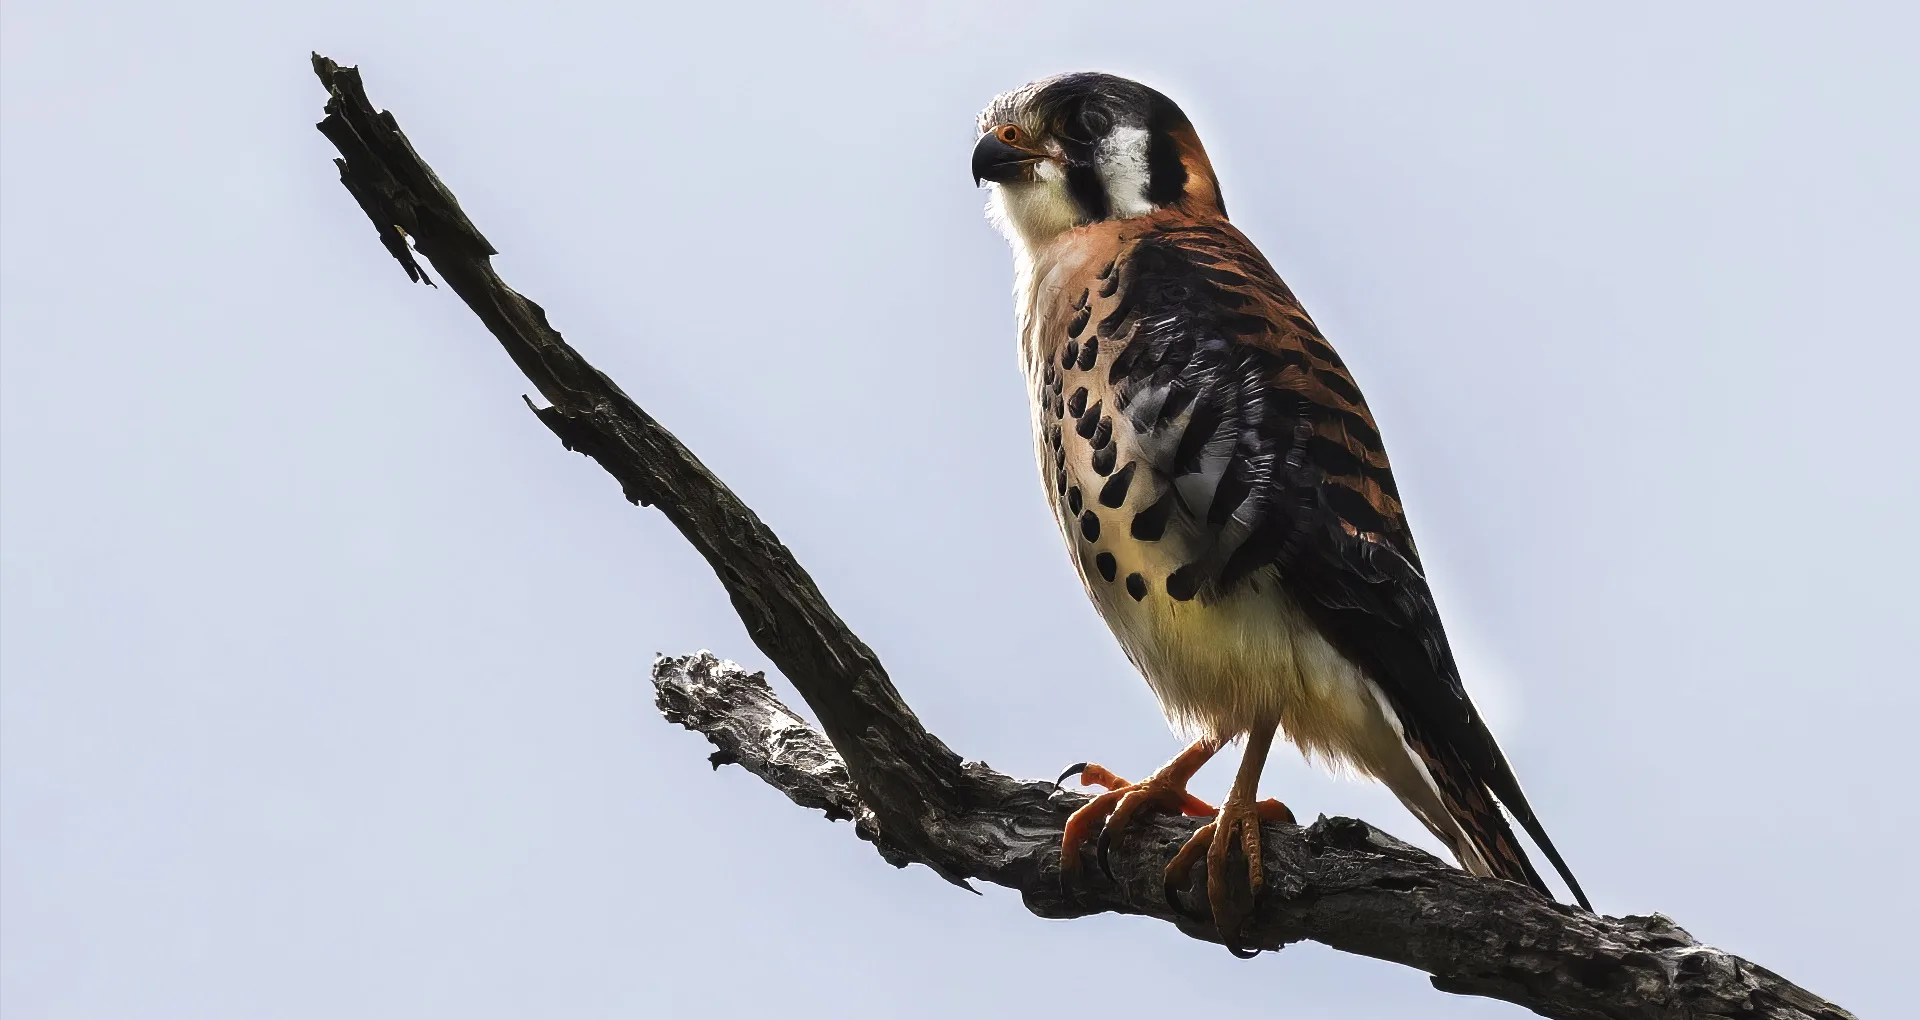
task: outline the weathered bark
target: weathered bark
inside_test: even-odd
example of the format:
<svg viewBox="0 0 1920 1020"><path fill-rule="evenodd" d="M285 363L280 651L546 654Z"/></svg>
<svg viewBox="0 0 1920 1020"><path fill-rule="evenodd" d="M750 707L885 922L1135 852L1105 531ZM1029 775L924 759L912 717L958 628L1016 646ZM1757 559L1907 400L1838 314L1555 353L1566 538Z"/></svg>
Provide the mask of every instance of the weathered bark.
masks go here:
<svg viewBox="0 0 1920 1020"><path fill-rule="evenodd" d="M1158 817L1139 821L1111 852L1112 878L1093 872L1065 891L1057 865L1062 822L1085 797L960 761L906 706L871 650L849 631L771 530L667 431L561 339L538 306L506 285L490 267L494 251L387 113L373 110L357 72L315 54L313 67L330 94L320 129L338 148L341 179L411 279L431 283L412 253L422 253L488 328L551 405L535 412L567 447L593 458L618 481L630 502L657 506L712 565L755 643L790 680L819 721L818 731L780 703L762 677L706 655L660 659L653 668L659 707L668 719L703 733L716 745L714 764L740 764L799 804L848 820L894 865L923 864L957 884L975 878L1019 890L1034 914L1064 918L1111 911L1158 917L1197 939L1216 941L1202 893L1167 901L1160 878L1167 859L1198 823L1191 819ZM1515 884L1474 878L1355 819L1321 819L1308 827L1271 824L1262 832L1269 886L1243 939L1247 946L1275 949L1302 939L1422 969L1442 990L1506 999L1553 1018L1851 1018L1851 1014L1738 957L1698 943L1665 917L1601 917L1559 904Z"/></svg>

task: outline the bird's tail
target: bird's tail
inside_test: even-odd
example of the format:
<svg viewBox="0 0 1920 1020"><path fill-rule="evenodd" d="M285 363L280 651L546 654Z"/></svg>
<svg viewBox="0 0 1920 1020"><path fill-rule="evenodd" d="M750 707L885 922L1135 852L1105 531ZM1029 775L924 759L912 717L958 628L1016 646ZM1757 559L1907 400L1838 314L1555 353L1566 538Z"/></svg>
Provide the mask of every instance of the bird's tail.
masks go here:
<svg viewBox="0 0 1920 1020"><path fill-rule="evenodd" d="M1409 741L1426 764L1442 803L1454 823L1454 834L1439 834L1451 845L1463 868L1474 874L1496 877L1524 884L1550 897L1554 896L1517 838L1501 805L1511 813L1553 865L1580 907L1591 911L1590 902L1533 813L1507 763L1496 747L1493 752L1494 776L1484 778L1456 750L1417 740Z"/></svg>
<svg viewBox="0 0 1920 1020"><path fill-rule="evenodd" d="M1547 858L1580 907L1591 912L1592 905L1530 806L1510 766L1496 746L1493 752L1495 773L1482 789L1489 788ZM1533 877L1531 883L1536 888L1542 887L1538 874L1514 841L1512 831L1501 817L1499 831L1518 856L1526 872Z"/></svg>

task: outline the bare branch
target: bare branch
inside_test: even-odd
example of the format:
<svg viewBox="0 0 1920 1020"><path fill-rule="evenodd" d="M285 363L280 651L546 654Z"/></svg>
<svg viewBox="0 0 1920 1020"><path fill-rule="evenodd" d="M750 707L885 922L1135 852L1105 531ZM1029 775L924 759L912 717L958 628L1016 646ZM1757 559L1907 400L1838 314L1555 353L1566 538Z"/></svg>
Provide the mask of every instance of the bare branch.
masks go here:
<svg viewBox="0 0 1920 1020"><path fill-rule="evenodd" d="M1269 874L1278 876L1247 934L1247 944L1274 948L1305 939L1422 969L1442 990L1505 999L1555 1018L1687 1017L1846 1018L1850 1014L1731 954L1701 945L1665 916L1605 918L1554 902L1518 884L1475 878L1356 819L1323 817L1308 827L1268 825L1263 832ZM1169 920L1193 937L1214 941L1203 896L1172 906L1162 900L1161 868L1198 822L1161 816L1136 821L1113 857L1114 878L1095 877L1069 897L1060 890L1057 863L1061 823L1084 798L1040 781L1018 781L978 763L965 765L967 780L976 792L973 810L933 821L932 834L971 858L971 876L1021 891L1029 908L1044 917L1068 917L1100 912L1139 914ZM658 705L667 719L704 734L716 747L714 763L741 765L797 803L861 825L868 816L833 745L778 701L762 676L704 653L680 658L661 657L653 666Z"/></svg>
<svg viewBox="0 0 1920 1020"><path fill-rule="evenodd" d="M1062 824L1084 797L962 761L913 716L870 649L849 631L771 530L667 431L561 339L538 306L506 285L490 266L493 249L387 113L373 110L357 72L315 54L313 67L330 94L320 129L339 150L341 180L371 220L383 244L413 280L431 283L413 256L417 249L478 316L551 405L535 412L568 448L590 456L617 480L629 501L658 507L713 567L756 644L786 675L819 721L818 731L778 701L762 677L704 654L654 664L659 707L668 719L703 733L716 745L713 764L740 764L796 802L848 820L896 867L919 862L958 884L975 878L1019 890L1031 911L1050 918L1113 912L1159 917L1195 938L1217 942L1203 899L1167 899L1161 877L1165 863L1197 824L1191 819L1155 817L1136 822L1111 855L1112 877L1093 875L1063 890L1058 865ZM1604 918L1553 902L1517 884L1474 878L1355 819L1321 819L1307 827L1271 824L1262 833L1270 885L1244 938L1248 946L1275 949L1303 939L1421 969L1443 990L1506 999L1553 1018L1766 1018L1770 1020L1850 1020L1851 1014L1742 959L1698 943L1663 916Z"/></svg>

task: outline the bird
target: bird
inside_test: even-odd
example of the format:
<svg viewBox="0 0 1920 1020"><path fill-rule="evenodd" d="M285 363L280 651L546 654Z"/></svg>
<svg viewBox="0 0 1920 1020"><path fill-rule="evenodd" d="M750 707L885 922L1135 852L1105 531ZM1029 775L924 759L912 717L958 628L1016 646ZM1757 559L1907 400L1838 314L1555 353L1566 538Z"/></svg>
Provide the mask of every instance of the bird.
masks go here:
<svg viewBox="0 0 1920 1020"><path fill-rule="evenodd" d="M1129 79L1095 71L1048 76L998 96L981 113L970 165L975 185L988 188L987 215L1012 247L1019 358L1030 400L1035 449L1048 502L1088 595L1188 746L1137 784L1086 762L1060 776L1105 789L1066 819L1058 863L1064 882L1082 876L1084 844L1097 834L1099 859L1142 811L1209 817L1165 869L1170 904L1204 855L1207 903L1221 941L1242 957L1241 934L1264 885L1260 824L1294 821L1285 803L1258 797L1259 780L1277 734L1308 756L1380 780L1471 874L1517 882L1552 896L1502 809L1543 852L1582 909L1592 907L1523 793L1513 770L1467 692L1416 548L1376 422L1350 370L1260 250L1228 218L1218 176L1191 121L1167 95ZM1234 783L1217 809L1185 788L1201 766L1235 741L1245 745ZM1229 862L1235 851L1244 859L1245 885Z"/></svg>

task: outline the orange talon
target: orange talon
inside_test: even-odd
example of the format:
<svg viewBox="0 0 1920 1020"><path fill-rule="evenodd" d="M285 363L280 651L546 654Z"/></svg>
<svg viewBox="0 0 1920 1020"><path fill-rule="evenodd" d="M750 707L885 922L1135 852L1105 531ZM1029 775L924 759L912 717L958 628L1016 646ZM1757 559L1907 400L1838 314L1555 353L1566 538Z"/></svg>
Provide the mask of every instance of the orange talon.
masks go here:
<svg viewBox="0 0 1920 1020"><path fill-rule="evenodd" d="M1114 791L1097 796L1070 816L1063 829L1060 863L1063 884L1072 873L1078 872L1080 865L1080 846L1099 829L1124 796L1124 791Z"/></svg>
<svg viewBox="0 0 1920 1020"><path fill-rule="evenodd" d="M1190 877L1192 867L1202 856L1210 845L1218 822L1209 822L1196 831L1177 853L1167 866L1164 873L1165 890L1168 904L1178 910L1174 890L1188 888L1191 883Z"/></svg>
<svg viewBox="0 0 1920 1020"><path fill-rule="evenodd" d="M1123 792L1137 785L1119 777L1104 767L1097 764L1088 764L1078 770L1079 782L1085 786L1094 786L1115 792ZM1213 817L1218 810L1214 807L1182 789L1178 809L1181 814L1192 817ZM1285 811L1285 807L1276 801L1270 799L1262 805L1271 804ZM1287 812L1284 820L1292 821L1291 813Z"/></svg>
<svg viewBox="0 0 1920 1020"><path fill-rule="evenodd" d="M1119 791L1133 784L1117 776L1103 766L1096 764L1088 764L1079 774L1079 782L1085 786L1098 786L1110 791Z"/></svg>
<svg viewBox="0 0 1920 1020"><path fill-rule="evenodd" d="M1288 824L1297 824L1295 815L1287 805L1274 798L1268 798L1259 802L1254 806L1260 822L1282 822Z"/></svg>
<svg viewBox="0 0 1920 1020"><path fill-rule="evenodd" d="M1180 810L1182 814L1191 817L1198 817L1211 818L1217 815L1218 809L1190 794L1186 794Z"/></svg>
<svg viewBox="0 0 1920 1020"><path fill-rule="evenodd" d="M1190 887L1192 867L1204 856L1207 861L1207 895L1211 913L1222 940L1233 955L1244 958L1258 954L1240 946L1241 933L1265 884L1259 826L1265 822L1295 823L1294 813L1276 799L1253 800L1277 726L1257 726L1248 735L1247 748L1228 800L1217 810L1186 791L1186 783L1219 749L1220 743L1199 740L1143 782L1129 783L1102 766L1083 762L1068 769L1057 782L1078 775L1082 784L1106 790L1072 813L1064 827L1060 863L1063 889L1081 869L1083 843L1098 832L1097 849L1103 872L1107 870L1107 849L1141 811L1159 810L1215 819L1194 832L1163 871L1164 892L1169 906L1178 912L1175 890ZM1247 884L1234 883L1230 857L1236 846L1245 862Z"/></svg>
<svg viewBox="0 0 1920 1020"><path fill-rule="evenodd" d="M1209 823L1195 832L1166 867L1164 874L1165 891L1167 903L1176 910L1180 909L1175 897L1176 890L1190 889L1192 868L1209 850L1217 827L1216 823ZM1267 798L1254 805L1254 812L1260 823L1277 822L1296 824L1295 816L1289 807L1277 799Z"/></svg>
<svg viewBox="0 0 1920 1020"><path fill-rule="evenodd" d="M1264 869L1260 841L1260 824L1269 821L1294 823L1296 817L1284 803L1271 798L1255 802L1253 798L1274 731L1257 727L1249 736L1247 749L1232 790L1211 823L1200 828L1178 851L1163 873L1164 892L1168 906L1179 912L1175 891L1190 887L1192 868L1204 854L1207 862L1207 897L1214 923L1229 951L1241 959L1257 955L1258 950L1247 950L1239 943L1242 930L1253 914L1256 899L1264 886ZM1243 887L1234 882L1229 854L1237 846L1245 861L1247 881Z"/></svg>
<svg viewBox="0 0 1920 1020"><path fill-rule="evenodd" d="M1063 887L1081 868L1081 845L1098 831L1099 856L1105 871L1107 846L1137 812L1148 808L1210 817L1215 809L1187 793L1184 785L1218 751L1219 743L1198 741L1141 783L1130 784L1100 765L1079 764L1063 773L1061 779L1078 774L1084 784L1108 789L1071 814L1063 830L1060 865Z"/></svg>

